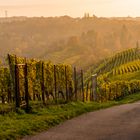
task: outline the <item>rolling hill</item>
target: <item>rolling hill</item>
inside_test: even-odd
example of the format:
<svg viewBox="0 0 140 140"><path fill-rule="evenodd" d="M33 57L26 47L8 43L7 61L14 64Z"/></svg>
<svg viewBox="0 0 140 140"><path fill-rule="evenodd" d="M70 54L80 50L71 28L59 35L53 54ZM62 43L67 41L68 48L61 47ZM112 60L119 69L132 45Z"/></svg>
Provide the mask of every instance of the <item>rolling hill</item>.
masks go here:
<svg viewBox="0 0 140 140"><path fill-rule="evenodd" d="M64 16L60 17L47 17L49 18L41 17L36 17L32 18L22 17L9 18L5 19L1 18L0 21L0 58L4 60L4 57L9 53L17 54L19 56L25 56L31 58L49 59L55 63L61 63L63 62L71 64L80 68L87 69L91 66L96 64L105 58L119 51L127 49L133 47L131 46L136 46L136 42L139 42L140 38L140 20L136 18L99 18L95 16L94 17L72 18L68 16Z"/></svg>
<svg viewBox="0 0 140 140"><path fill-rule="evenodd" d="M137 46L136 48L127 49L127 50L117 53L114 55L107 58L102 62L95 68L96 67L91 67L85 74L85 81L89 81L91 76L91 74L93 74L97 73L99 77L104 77L108 81L125 80L127 81L136 79L139 80L140 80L140 50Z"/></svg>

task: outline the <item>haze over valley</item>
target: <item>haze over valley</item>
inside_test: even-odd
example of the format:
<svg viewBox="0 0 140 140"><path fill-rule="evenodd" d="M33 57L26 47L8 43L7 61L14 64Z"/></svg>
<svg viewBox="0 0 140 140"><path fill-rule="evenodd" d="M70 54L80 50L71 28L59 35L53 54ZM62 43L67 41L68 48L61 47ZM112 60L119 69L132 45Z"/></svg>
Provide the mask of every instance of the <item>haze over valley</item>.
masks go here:
<svg viewBox="0 0 140 140"><path fill-rule="evenodd" d="M19 56L23 56L44 59L48 59L56 63L62 63L60 62L68 63L85 68L98 62L106 57L124 49L136 47L140 39L140 18L132 18L128 17L124 18L99 18L95 16L90 17L87 13L83 18L73 18L68 16L54 17L50 17L46 18L44 17L32 18L22 17L0 18L0 50L1 54L0 57L3 59L9 53L17 54Z"/></svg>

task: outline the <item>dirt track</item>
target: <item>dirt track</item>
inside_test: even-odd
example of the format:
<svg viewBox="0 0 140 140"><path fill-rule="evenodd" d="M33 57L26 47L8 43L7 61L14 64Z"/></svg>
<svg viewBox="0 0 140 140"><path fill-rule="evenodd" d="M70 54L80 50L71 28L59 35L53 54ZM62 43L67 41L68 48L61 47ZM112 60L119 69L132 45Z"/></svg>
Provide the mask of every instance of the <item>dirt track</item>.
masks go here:
<svg viewBox="0 0 140 140"><path fill-rule="evenodd" d="M66 122L51 129L38 135L31 137L27 137L23 139L26 140L140 140L140 101L136 103L118 106L107 109L89 113L80 116L71 120L67 121Z"/></svg>

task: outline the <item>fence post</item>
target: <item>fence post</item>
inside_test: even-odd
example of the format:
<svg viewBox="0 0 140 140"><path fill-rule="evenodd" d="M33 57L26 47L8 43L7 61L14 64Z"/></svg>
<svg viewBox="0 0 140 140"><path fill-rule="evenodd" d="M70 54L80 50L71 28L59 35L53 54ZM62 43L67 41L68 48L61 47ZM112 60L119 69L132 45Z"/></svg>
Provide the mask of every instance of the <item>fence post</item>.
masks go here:
<svg viewBox="0 0 140 140"><path fill-rule="evenodd" d="M42 82L41 83L42 95L43 104L45 104L45 92L44 79L44 63L42 61L42 68L41 66L42 74L42 79L41 77Z"/></svg>
<svg viewBox="0 0 140 140"><path fill-rule="evenodd" d="M74 86L75 90L74 88L75 95L75 99L77 102L77 78L76 67L74 67Z"/></svg>
<svg viewBox="0 0 140 140"><path fill-rule="evenodd" d="M12 98L11 89L12 91L11 84L11 78L9 73L9 75L8 88L8 103L11 103L12 102Z"/></svg>
<svg viewBox="0 0 140 140"><path fill-rule="evenodd" d="M65 81L66 93L66 101L70 100L69 99L68 94L68 88L67 81L68 83L67 78L67 67L65 65Z"/></svg>
<svg viewBox="0 0 140 140"><path fill-rule="evenodd" d="M16 108L19 108L20 106L20 97L19 93L20 95L19 88L19 75L18 66L16 63L15 68L15 98L16 104Z"/></svg>
<svg viewBox="0 0 140 140"><path fill-rule="evenodd" d="M9 102L12 102L12 92L14 95L14 88L12 87L15 85L15 82L12 69L11 63L10 54L7 55L8 59L9 69L10 71L8 85L8 94ZM13 85L13 86L12 86L12 85Z"/></svg>
<svg viewBox="0 0 140 140"><path fill-rule="evenodd" d="M89 82L87 83L86 94L86 101L88 101L88 94Z"/></svg>
<svg viewBox="0 0 140 140"><path fill-rule="evenodd" d="M26 108L27 113L29 110L29 97L28 84L28 69L27 62L24 67L24 71L25 81L25 94Z"/></svg>
<svg viewBox="0 0 140 140"><path fill-rule="evenodd" d="M85 98L84 100L84 87L83 74L83 70L81 70L81 84L82 96L82 100L84 103Z"/></svg>
<svg viewBox="0 0 140 140"><path fill-rule="evenodd" d="M15 64L18 64L17 60L17 56L15 54Z"/></svg>
<svg viewBox="0 0 140 140"><path fill-rule="evenodd" d="M90 101L93 101L93 88L92 81L92 77L91 75L91 79L90 92Z"/></svg>
<svg viewBox="0 0 140 140"><path fill-rule="evenodd" d="M93 75L92 76L92 84L93 96L93 100L96 101L97 101L97 74Z"/></svg>
<svg viewBox="0 0 140 140"><path fill-rule="evenodd" d="M54 84L55 96L55 100L57 103L57 89L56 76L56 65L54 65Z"/></svg>

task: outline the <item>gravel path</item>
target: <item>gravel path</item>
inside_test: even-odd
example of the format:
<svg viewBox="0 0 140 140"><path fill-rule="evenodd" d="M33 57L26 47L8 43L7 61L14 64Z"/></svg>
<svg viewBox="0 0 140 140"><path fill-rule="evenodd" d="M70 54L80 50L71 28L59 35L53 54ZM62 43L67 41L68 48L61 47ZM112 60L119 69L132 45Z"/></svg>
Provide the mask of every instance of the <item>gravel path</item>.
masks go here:
<svg viewBox="0 0 140 140"><path fill-rule="evenodd" d="M101 110L85 114L75 118L67 121L53 128L48 130L47 132L43 132L35 136L27 137L26 137L22 140L140 140L140 102L136 102L138 103L129 104L118 106L117 106L103 110Z"/></svg>

